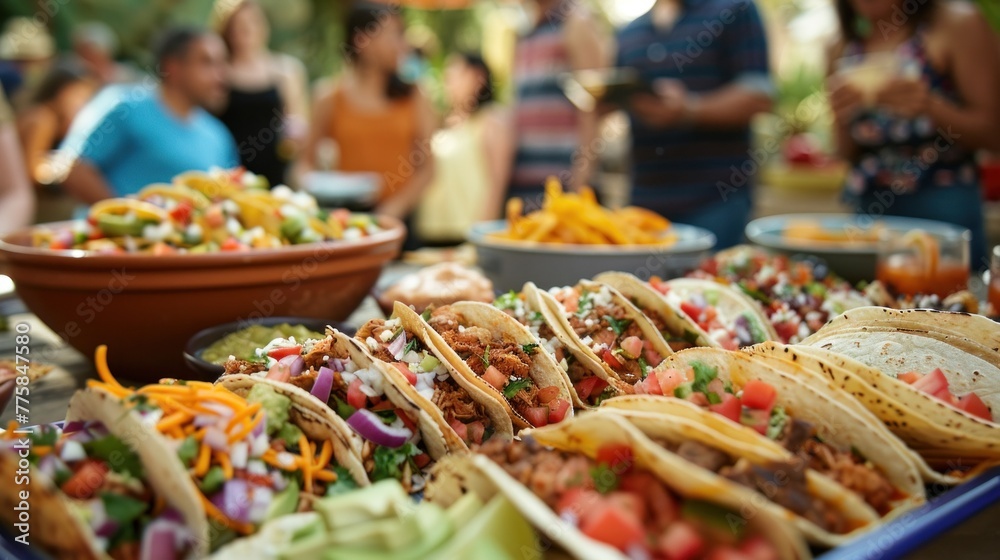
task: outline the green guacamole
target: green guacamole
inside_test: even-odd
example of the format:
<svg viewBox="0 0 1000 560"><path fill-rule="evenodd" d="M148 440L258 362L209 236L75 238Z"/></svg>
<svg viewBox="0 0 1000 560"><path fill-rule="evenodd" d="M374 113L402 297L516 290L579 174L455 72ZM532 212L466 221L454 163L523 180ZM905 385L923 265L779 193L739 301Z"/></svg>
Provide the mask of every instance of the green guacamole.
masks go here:
<svg viewBox="0 0 1000 560"><path fill-rule="evenodd" d="M285 323L271 327L259 325L254 325L230 334L217 341L205 349L201 355L202 359L211 363L223 365L231 355L242 360L259 361L255 354L256 349L265 347L268 343L277 338L285 338L294 337L296 341L301 342L310 339L323 339L324 335L312 331L301 325L292 325Z"/></svg>

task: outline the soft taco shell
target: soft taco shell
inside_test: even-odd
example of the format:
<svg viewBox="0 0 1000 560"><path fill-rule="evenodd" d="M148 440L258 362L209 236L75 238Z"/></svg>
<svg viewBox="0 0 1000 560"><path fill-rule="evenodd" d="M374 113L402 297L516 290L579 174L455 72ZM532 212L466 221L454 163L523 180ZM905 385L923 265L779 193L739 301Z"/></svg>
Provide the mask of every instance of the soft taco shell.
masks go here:
<svg viewBox="0 0 1000 560"><path fill-rule="evenodd" d="M489 330L493 337L511 340L519 345L538 344L537 340L526 327L508 315L488 304L477 302L460 302L447 306L464 319L466 323ZM501 393L475 373L445 341L441 335L421 319L426 325L425 331L428 342L434 346L445 356L446 360L459 375L465 376L468 382L498 400L515 425L521 429L531 426L522 416L512 409L507 399ZM559 366L549 354L543 350L537 350L531 355L532 363L529 375L536 385L540 387L555 386L559 388L559 398L565 399L569 404L573 402L568 387L567 379ZM573 417L572 406L566 413L566 419Z"/></svg>
<svg viewBox="0 0 1000 560"><path fill-rule="evenodd" d="M431 351L448 369L452 375L452 379L469 394L471 398L481 404L492 422L494 429L494 437L500 437L506 440L512 440L514 435L512 418L505 407L506 399L501 403L495 394L482 389L479 384L472 382L466 374L461 373L453 366L452 358L456 358L455 353L448 348L448 352L443 348L432 342L431 333L440 338L414 310L400 302L395 302L393 315L399 319L404 329L418 337L427 349ZM447 440L453 444L456 439L465 448L464 442L455 434L453 439ZM405 388L406 384L396 384ZM449 425L448 430L454 432Z"/></svg>
<svg viewBox="0 0 1000 560"><path fill-rule="evenodd" d="M269 379L240 374L222 376L216 383L241 397L245 397L255 384L265 384L273 388L278 393L289 397L291 401L290 420L310 439L316 441L330 440L333 447L333 455L339 465L348 470L359 485L364 486L369 484L360 456L356 451L350 435L351 429L323 403L308 393L294 386Z"/></svg>
<svg viewBox="0 0 1000 560"><path fill-rule="evenodd" d="M594 277L594 281L603 283L617 290L625 296L642 307L655 310L663 319L671 336L693 341L694 346L706 346L711 347L718 346L709 336L682 311L669 302L659 293L634 275L622 272L606 272Z"/></svg>
<svg viewBox="0 0 1000 560"><path fill-rule="evenodd" d="M688 278L678 278L666 282L670 289L686 298L694 294L704 294L708 292L714 292L718 294L718 302L715 306L721 315L725 316L725 322L729 323L735 320L740 314L746 314L766 336L768 340L778 340L778 336L773 326L756 302L740 291L730 286L707 280ZM706 337L709 335L699 328ZM692 321L693 327L698 328Z"/></svg>
<svg viewBox="0 0 1000 560"><path fill-rule="evenodd" d="M619 414L651 439L663 439L676 444L686 441L694 441L722 451L731 456L745 460L758 466L790 460L790 456L781 456L725 436L696 421L669 415L610 408L603 408L601 414ZM852 493L829 478L803 466L806 470L805 474L807 487L812 499L824 502L840 512L856 529L848 533L840 534L831 533L775 503L775 507L784 515L791 515L796 526L810 542L832 547L841 544L878 524L880 516L857 495ZM721 491L730 491L732 486L738 487L742 493L747 488L709 471L700 469L673 453L668 452L670 456L681 460L678 470L686 473L696 470L719 480Z"/></svg>

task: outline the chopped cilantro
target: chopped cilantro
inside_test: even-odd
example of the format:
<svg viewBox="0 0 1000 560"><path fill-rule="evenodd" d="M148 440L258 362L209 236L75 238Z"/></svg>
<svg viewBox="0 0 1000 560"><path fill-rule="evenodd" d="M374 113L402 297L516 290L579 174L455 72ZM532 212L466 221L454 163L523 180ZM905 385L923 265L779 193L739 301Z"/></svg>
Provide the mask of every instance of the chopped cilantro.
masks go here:
<svg viewBox="0 0 1000 560"><path fill-rule="evenodd" d="M412 337L407 343L404 347L403 352L404 355L412 351L416 351L419 341L416 337Z"/></svg>
<svg viewBox="0 0 1000 560"><path fill-rule="evenodd" d="M713 392L707 392L706 396L708 401L710 405L720 404L722 403L722 399L717 393Z"/></svg>
<svg viewBox="0 0 1000 560"><path fill-rule="evenodd" d="M593 304L593 300L594 294L590 292L585 292L578 298L578 309L576 313L579 316L583 316L587 314L591 311Z"/></svg>
<svg viewBox="0 0 1000 560"><path fill-rule="evenodd" d="M528 343L530 344L526 344L522 345L522 349L525 353L530 354L532 354L539 346L539 344L535 343Z"/></svg>
<svg viewBox="0 0 1000 560"><path fill-rule="evenodd" d="M747 321L747 325L752 339L754 343L761 343L767 341L768 337L760 326L759 319L750 312L746 310L743 314Z"/></svg>
<svg viewBox="0 0 1000 560"><path fill-rule="evenodd" d="M499 309L504 310L511 310L515 309L519 298L518 293L512 290L502 295L495 300L493 305Z"/></svg>
<svg viewBox="0 0 1000 560"><path fill-rule="evenodd" d="M544 316L541 312L537 311L533 311L529 316L530 320L533 322L539 322L544 320Z"/></svg>
<svg viewBox="0 0 1000 560"><path fill-rule="evenodd" d="M769 297L765 293L758 289L752 288L744 281L740 281L737 286L746 294L752 298L766 305L770 305L771 301Z"/></svg>
<svg viewBox="0 0 1000 560"><path fill-rule="evenodd" d="M598 406L604 401L615 396L616 396L616 391L610 385L601 392L595 400L595 406Z"/></svg>
<svg viewBox="0 0 1000 560"><path fill-rule="evenodd" d="M683 340L691 344L697 344L699 340L700 336L699 334L693 331L689 330L685 330L683 334Z"/></svg>
<svg viewBox="0 0 1000 560"><path fill-rule="evenodd" d="M773 407L767 428L766 435L771 440L777 439L781 436L788 418L782 406L781 405Z"/></svg>
<svg viewBox="0 0 1000 560"><path fill-rule="evenodd" d="M610 326L617 336L621 336L633 321L630 319L625 319L617 320L610 315L606 315L602 317L608 322Z"/></svg>
<svg viewBox="0 0 1000 560"><path fill-rule="evenodd" d="M335 395L330 398L332 398L334 402L337 415L346 420L357 411L355 408Z"/></svg>
<svg viewBox="0 0 1000 560"><path fill-rule="evenodd" d="M509 399L513 398L519 392L532 386L533 382L530 378L524 378L508 382L503 391L504 396Z"/></svg>
<svg viewBox="0 0 1000 560"><path fill-rule="evenodd" d="M691 391L705 393L707 389L708 384L717 378L718 374L717 369L699 361L696 361L691 364L695 377L691 387Z"/></svg>
<svg viewBox="0 0 1000 560"><path fill-rule="evenodd" d="M681 384L674 389L674 397L682 399L686 399L694 392L692 389L692 383L690 382Z"/></svg>
<svg viewBox="0 0 1000 560"><path fill-rule="evenodd" d="M431 310L432 309L428 308L421 313L421 318L425 321L429 320L431 316Z"/></svg>
<svg viewBox="0 0 1000 560"><path fill-rule="evenodd" d="M126 399L133 407L137 411L141 412L154 411L158 410L158 407L151 402L146 395L140 394L134 394Z"/></svg>
<svg viewBox="0 0 1000 560"><path fill-rule="evenodd" d="M210 468L199 484L199 487L206 496L213 494L221 489L226 479L222 467L217 465Z"/></svg>
<svg viewBox="0 0 1000 560"><path fill-rule="evenodd" d="M811 282L806 285L806 291L811 295L818 298L825 298L827 291L826 287L822 284L818 282Z"/></svg>
<svg viewBox="0 0 1000 560"><path fill-rule="evenodd" d="M50 426L41 426L29 433L29 438L31 443L31 447L40 447L44 446L49 447L54 446L58 440L59 436L59 431Z"/></svg>
<svg viewBox="0 0 1000 560"><path fill-rule="evenodd" d="M650 367L643 356L638 357L638 362L640 369L642 379L644 379L649 375Z"/></svg>
<svg viewBox="0 0 1000 560"><path fill-rule="evenodd" d="M617 489L619 482L619 478L612 468L606 464L599 464L590 470L590 474L596 490L602 494L607 494Z"/></svg>
<svg viewBox="0 0 1000 560"><path fill-rule="evenodd" d="M484 354L480 358L485 368L490 368L490 347L488 344L485 349Z"/></svg>
<svg viewBox="0 0 1000 560"><path fill-rule="evenodd" d="M385 425L390 425L396 421L398 417L394 410L387 410L383 411L376 412L377 417L378 415Z"/></svg>
<svg viewBox="0 0 1000 560"><path fill-rule="evenodd" d="M93 440L84 444L87 456L104 461L114 472L125 474L137 479L143 479L143 466L137 454L121 440L115 436L110 435L103 438Z"/></svg>
<svg viewBox="0 0 1000 560"><path fill-rule="evenodd" d="M335 496L351 492L359 487L357 483L349 471L343 466L338 465L333 469L337 476L337 480L328 486L326 496Z"/></svg>
<svg viewBox="0 0 1000 560"><path fill-rule="evenodd" d="M390 448L383 446L376 447L373 455L374 463L374 467L370 477L373 483L385 479L394 479L399 480L402 475L401 465L411 457L421 453L412 443L408 442L399 448Z"/></svg>
<svg viewBox="0 0 1000 560"><path fill-rule="evenodd" d="M145 512L148 506L147 502L135 499L122 494L107 492L100 492L100 498L103 503L106 514L109 519L115 521L119 527L132 524L132 522Z"/></svg>
<svg viewBox="0 0 1000 560"><path fill-rule="evenodd" d="M189 436L184 439L178 447L176 452L178 457L182 462L185 467L190 466L195 461L199 448L198 441L193 436Z"/></svg>
<svg viewBox="0 0 1000 560"><path fill-rule="evenodd" d="M400 336L404 332L404 328L400 326L396 328L393 332L391 338L390 336L389 342L393 341L394 340Z"/></svg>

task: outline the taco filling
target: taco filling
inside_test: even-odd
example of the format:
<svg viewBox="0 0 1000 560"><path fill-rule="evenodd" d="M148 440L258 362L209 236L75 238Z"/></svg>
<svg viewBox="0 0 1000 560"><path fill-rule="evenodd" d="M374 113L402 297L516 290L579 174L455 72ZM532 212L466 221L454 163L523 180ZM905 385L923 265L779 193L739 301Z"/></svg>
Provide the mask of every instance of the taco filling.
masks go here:
<svg viewBox="0 0 1000 560"><path fill-rule="evenodd" d="M371 320L360 328L356 336L363 340L374 357L397 368L416 389L419 394L433 403L442 413L447 423L467 445L479 444L491 437L495 431L492 421L481 404L476 401L453 379L447 367L412 333L403 328L399 319Z"/></svg>
<svg viewBox="0 0 1000 560"><path fill-rule="evenodd" d="M615 396L616 392L605 380L597 376L571 352L566 349L540 311L527 309L523 296L512 291L503 295L494 302L494 306L511 316L527 327L541 344L541 348L550 354L563 370L567 373L580 400L589 405L596 406L608 398Z"/></svg>
<svg viewBox="0 0 1000 560"><path fill-rule="evenodd" d="M632 448L626 445L609 445L598 449L596 461L582 454L548 449L530 439L525 442L490 442L477 450L500 466L511 476L530 490L565 522L572 525L589 538L616 548L632 557L658 559L743 558L776 559L777 551L763 536L752 534L736 513L714 504L680 497L655 476L633 464ZM731 523L732 516L737 516L739 523Z"/></svg>
<svg viewBox="0 0 1000 560"><path fill-rule="evenodd" d="M888 479L870 462L854 449L842 451L823 441L814 425L793 417L781 406L777 404L777 389L765 382L750 379L741 389L734 389L731 384L719 378L717 369L701 362L693 362L686 371L670 368L655 371L644 381L636 385L636 393L672 396L686 400L741 425L748 427L777 442L804 462L807 467L827 476L859 495L882 516L892 510L892 502L903 497Z"/></svg>
<svg viewBox="0 0 1000 560"><path fill-rule="evenodd" d="M671 285L654 277L650 281L650 286L666 298L669 303L681 311L716 343L722 348L729 350L735 350L768 341L768 335L750 311L744 311L734 318L725 316L718 311L719 291L708 290L703 293L683 294L671 289Z"/></svg>
<svg viewBox="0 0 1000 560"><path fill-rule="evenodd" d="M531 376L533 361L532 354L538 351L538 344L519 344L505 337L495 337L489 329L469 324L447 305L433 311L426 321L458 355L475 374L503 395L513 411L518 414L533 426L540 427L563 420L571 406L569 401L559 397L560 388L556 386L538 387Z"/></svg>
<svg viewBox="0 0 1000 560"><path fill-rule="evenodd" d="M64 432L48 426L35 429L28 437L31 441L28 459L34 471L44 474L68 499L78 518L85 520L93 532L96 546L114 560L137 560L150 557L151 551L156 550L157 558L183 559L192 551L195 537L183 522L180 514L165 504L163 497L156 494L148 483L140 457L121 439L109 433L100 422L70 422Z"/></svg>
<svg viewBox="0 0 1000 560"><path fill-rule="evenodd" d="M573 287L553 288L549 292L562 306L564 315L569 322L574 334L626 383L633 384L645 378L651 369L660 363L662 357L645 338L641 329L625 308L615 302L609 289L605 286L592 289L578 285Z"/></svg>
<svg viewBox="0 0 1000 560"><path fill-rule="evenodd" d="M992 413L989 408L979 396L972 392L959 397L953 394L949 387L949 383L941 369L936 369L927 375L917 372L909 372L898 375L897 379L954 408L988 421L994 421Z"/></svg>

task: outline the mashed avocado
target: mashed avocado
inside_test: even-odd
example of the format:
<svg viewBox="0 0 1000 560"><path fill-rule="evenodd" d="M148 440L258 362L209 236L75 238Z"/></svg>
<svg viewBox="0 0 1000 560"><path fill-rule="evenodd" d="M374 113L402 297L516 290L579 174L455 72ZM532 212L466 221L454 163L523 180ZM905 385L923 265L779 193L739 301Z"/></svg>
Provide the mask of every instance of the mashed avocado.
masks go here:
<svg viewBox="0 0 1000 560"><path fill-rule="evenodd" d="M255 349L263 347L276 338L286 338L293 337L300 342L310 339L322 339L324 335L312 331L301 325L293 325L284 323L271 327L260 325L254 325L230 334L217 341L202 351L201 358L208 362L221 365L227 361L230 355L240 359L252 361L259 361L255 354Z"/></svg>
<svg viewBox="0 0 1000 560"><path fill-rule="evenodd" d="M247 403L261 403L262 409L266 412L267 434L272 437L279 433L285 434L283 427L288 424L291 404L290 398L279 394L270 386L260 383L252 387L246 398Z"/></svg>

